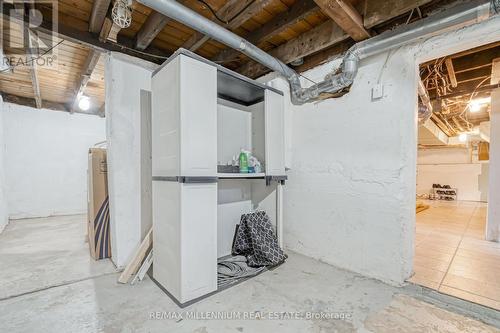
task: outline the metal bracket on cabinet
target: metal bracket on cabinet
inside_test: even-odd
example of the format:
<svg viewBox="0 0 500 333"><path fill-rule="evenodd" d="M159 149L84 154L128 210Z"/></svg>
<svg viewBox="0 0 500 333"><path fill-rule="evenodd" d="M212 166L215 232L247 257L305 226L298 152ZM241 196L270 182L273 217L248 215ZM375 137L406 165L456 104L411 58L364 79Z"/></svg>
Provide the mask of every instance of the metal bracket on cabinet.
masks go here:
<svg viewBox="0 0 500 333"><path fill-rule="evenodd" d="M282 176L266 176L266 186L270 186L273 181L279 182L281 185L285 185L285 181L288 180L288 176L284 175Z"/></svg>
<svg viewBox="0 0 500 333"><path fill-rule="evenodd" d="M154 176L152 181L159 181L176 182L190 184L198 184L213 183L217 183L218 179L217 177L192 176L176 176L170 177L158 176Z"/></svg>

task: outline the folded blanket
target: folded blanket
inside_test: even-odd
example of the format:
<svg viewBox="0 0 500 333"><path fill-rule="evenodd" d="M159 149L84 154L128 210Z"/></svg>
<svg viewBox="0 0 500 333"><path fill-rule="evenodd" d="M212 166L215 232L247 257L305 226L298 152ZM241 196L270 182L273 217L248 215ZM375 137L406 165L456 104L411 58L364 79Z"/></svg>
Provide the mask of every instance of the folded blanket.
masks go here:
<svg viewBox="0 0 500 333"><path fill-rule="evenodd" d="M263 211L259 211L252 213L242 215L240 223L237 228L232 251L234 255L242 255L246 256L249 266L254 267L278 265L286 260L287 256L279 246L277 238L274 232L273 227L267 214Z"/></svg>

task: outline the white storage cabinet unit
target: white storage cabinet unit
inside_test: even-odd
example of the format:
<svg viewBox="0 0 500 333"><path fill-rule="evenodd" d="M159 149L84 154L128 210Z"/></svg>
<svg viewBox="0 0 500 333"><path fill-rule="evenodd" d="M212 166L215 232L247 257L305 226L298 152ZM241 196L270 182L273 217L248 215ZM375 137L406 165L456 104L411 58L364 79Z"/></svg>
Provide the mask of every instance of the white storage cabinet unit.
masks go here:
<svg viewBox="0 0 500 333"><path fill-rule="evenodd" d="M281 243L281 187L285 180L284 153L284 130L283 126L284 108L282 92L258 83L211 62L185 50L179 50L152 75L152 146L154 265L153 279L181 306L217 290L217 259L230 254L235 228L242 214L259 209L267 210L276 228ZM261 174L240 174L218 173L218 165L224 165L240 152L241 147L250 150L262 163L263 169Z"/></svg>

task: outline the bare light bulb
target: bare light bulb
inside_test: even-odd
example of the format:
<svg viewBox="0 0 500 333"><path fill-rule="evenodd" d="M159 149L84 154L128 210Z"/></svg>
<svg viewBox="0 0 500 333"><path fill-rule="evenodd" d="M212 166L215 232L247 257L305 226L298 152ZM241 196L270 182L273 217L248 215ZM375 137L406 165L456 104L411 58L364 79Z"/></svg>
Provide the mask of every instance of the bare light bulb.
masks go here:
<svg viewBox="0 0 500 333"><path fill-rule="evenodd" d="M475 112L479 112L481 109L481 104L477 102L472 102L469 104L469 108L470 112L475 113Z"/></svg>
<svg viewBox="0 0 500 333"><path fill-rule="evenodd" d="M83 111L88 111L90 108L90 99L87 97L84 96L80 98L78 106Z"/></svg>
<svg viewBox="0 0 500 333"><path fill-rule="evenodd" d="M468 137L467 133L461 133L459 136L459 141L462 142L466 142L468 138Z"/></svg>

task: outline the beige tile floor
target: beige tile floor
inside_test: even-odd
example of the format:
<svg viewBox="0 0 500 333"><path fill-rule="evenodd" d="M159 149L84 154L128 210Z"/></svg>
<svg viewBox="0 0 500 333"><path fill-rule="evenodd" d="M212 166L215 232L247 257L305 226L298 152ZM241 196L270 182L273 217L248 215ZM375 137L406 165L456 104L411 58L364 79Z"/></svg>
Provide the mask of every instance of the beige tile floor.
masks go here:
<svg viewBox="0 0 500 333"><path fill-rule="evenodd" d="M455 202L429 201L430 209L417 214L414 268L415 274L409 281L467 300L500 310L500 243L484 241L484 233L486 221L486 204L471 202Z"/></svg>

